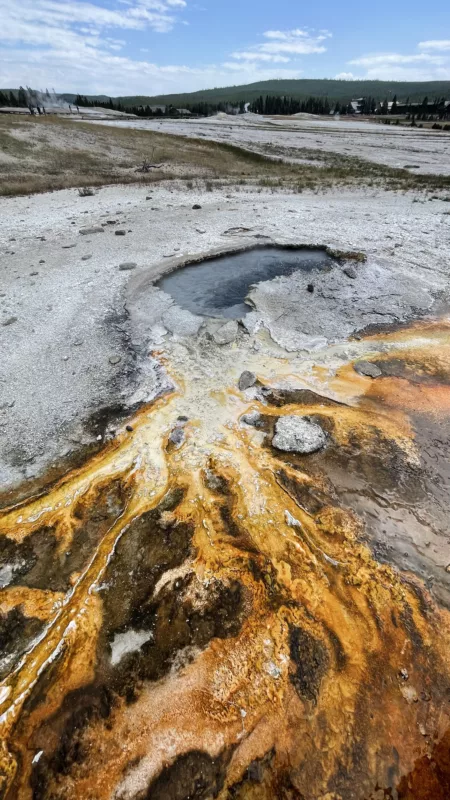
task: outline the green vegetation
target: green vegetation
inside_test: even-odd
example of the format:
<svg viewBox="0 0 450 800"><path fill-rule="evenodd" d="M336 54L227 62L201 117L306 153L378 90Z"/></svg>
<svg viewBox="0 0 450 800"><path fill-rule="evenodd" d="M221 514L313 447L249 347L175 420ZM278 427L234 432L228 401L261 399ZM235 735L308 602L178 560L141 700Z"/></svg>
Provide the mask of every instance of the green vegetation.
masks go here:
<svg viewBox="0 0 450 800"><path fill-rule="evenodd" d="M118 183L133 183L144 185L165 181L188 188L200 187L210 191L220 187L230 187L236 191L245 186L255 191L300 192L307 190L320 191L339 186L370 187L406 191L444 191L447 197L450 189L450 176L412 174L404 169L394 169L353 157L307 148L296 151L297 156L305 159L306 163L286 163L282 157L274 158L276 147L269 152L271 156L242 149L235 145L162 134L158 132L101 126L53 117L34 117L0 116L0 195L19 195L73 187L92 187ZM144 161L160 165L147 173L140 170Z"/></svg>
<svg viewBox="0 0 450 800"><path fill-rule="evenodd" d="M450 99L450 81L412 82L364 80L358 81L343 81L327 79L308 79L290 80L280 79L260 82L247 85L218 88L191 93L151 96L125 96L113 99L125 106L150 105L172 105L176 108L203 102L212 104L227 103L237 105L241 102L255 102L261 95L287 96L297 99L305 99L309 97L328 98L330 102L346 104L355 97L370 97L382 102L386 98L393 100L395 94L399 100L409 98L411 102L421 102L426 94L431 98L442 95ZM69 102L74 102L76 95L64 93L63 97ZM89 100L104 101L109 99L103 96L90 96Z"/></svg>

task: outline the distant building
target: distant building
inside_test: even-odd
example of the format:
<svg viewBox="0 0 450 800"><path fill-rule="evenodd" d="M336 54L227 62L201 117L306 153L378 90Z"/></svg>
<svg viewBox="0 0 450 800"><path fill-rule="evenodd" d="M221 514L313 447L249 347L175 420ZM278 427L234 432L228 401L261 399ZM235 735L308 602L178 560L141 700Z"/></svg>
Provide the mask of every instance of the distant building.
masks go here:
<svg viewBox="0 0 450 800"><path fill-rule="evenodd" d="M424 106L423 102L413 102L397 101L396 106L396 114L400 115L409 114L428 114L431 116L447 117L450 113L450 100L445 100L436 104L436 100L428 100L427 107ZM388 113L391 113L393 106L393 101L387 102ZM382 105L381 103L378 109L378 113L382 113Z"/></svg>
<svg viewBox="0 0 450 800"><path fill-rule="evenodd" d="M362 114L363 112L363 108L365 100L365 98L359 98L351 100L350 104L355 114Z"/></svg>

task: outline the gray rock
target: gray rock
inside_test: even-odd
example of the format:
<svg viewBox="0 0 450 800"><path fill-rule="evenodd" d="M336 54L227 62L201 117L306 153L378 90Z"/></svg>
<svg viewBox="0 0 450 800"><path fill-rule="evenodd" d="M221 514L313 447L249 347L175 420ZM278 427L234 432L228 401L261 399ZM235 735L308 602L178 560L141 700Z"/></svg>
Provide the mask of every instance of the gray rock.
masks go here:
<svg viewBox="0 0 450 800"><path fill-rule="evenodd" d="M86 261L90 260L92 258L92 254L89 254L82 256L81 260L85 262Z"/></svg>
<svg viewBox="0 0 450 800"><path fill-rule="evenodd" d="M194 204L192 208L194 209L192 210L199 210L203 207L202 206L198 204Z"/></svg>
<svg viewBox="0 0 450 800"><path fill-rule="evenodd" d="M293 415L278 418L275 428L276 433L272 441L272 445L276 448L286 452L296 452L302 454L309 454L321 449L326 445L326 435L319 425L311 421L306 417Z"/></svg>
<svg viewBox="0 0 450 800"><path fill-rule="evenodd" d="M97 227L93 227L83 228L79 230L79 233L83 235L87 235L99 233L103 233L104 232L104 228L100 226L95 226Z"/></svg>
<svg viewBox="0 0 450 800"><path fill-rule="evenodd" d="M177 446L181 445L184 440L184 436L185 436L183 428L177 425L171 432L169 436L169 441L173 444Z"/></svg>
<svg viewBox="0 0 450 800"><path fill-rule="evenodd" d="M172 333L182 337L195 336L203 323L203 318L198 316L194 315L186 309L182 309L173 304L162 316L162 324Z"/></svg>
<svg viewBox="0 0 450 800"><path fill-rule="evenodd" d="M16 322L18 318L14 316L12 316L1 322L2 326L8 326Z"/></svg>
<svg viewBox="0 0 450 800"><path fill-rule="evenodd" d="M124 236L126 235L126 231L124 230L117 230L114 232L116 236Z"/></svg>
<svg viewBox="0 0 450 800"><path fill-rule="evenodd" d="M74 244L64 245L63 244L62 249L71 249L76 247L76 243L72 243Z"/></svg>
<svg viewBox="0 0 450 800"><path fill-rule="evenodd" d="M260 421L261 415L257 410L242 415L241 420L245 424L256 427Z"/></svg>
<svg viewBox="0 0 450 800"><path fill-rule="evenodd" d="M240 391L244 391L249 388L255 385L257 378L255 374L249 371L244 371L241 375L238 382L238 387Z"/></svg>
<svg viewBox="0 0 450 800"><path fill-rule="evenodd" d="M124 262L119 265L119 270L122 271L127 271L135 269L137 267L137 263L133 262Z"/></svg>
<svg viewBox="0 0 450 800"><path fill-rule="evenodd" d="M377 365L367 361L358 361L354 366L355 371L360 375L367 377L374 378L380 377L382 374L382 372Z"/></svg>
<svg viewBox="0 0 450 800"><path fill-rule="evenodd" d="M113 356L112 355L109 359L109 363L113 365L120 363L121 359L121 357L117 355Z"/></svg>
<svg viewBox="0 0 450 800"><path fill-rule="evenodd" d="M228 322L213 333L213 338L216 343L220 345L230 344L230 343L234 342L237 337L238 333L238 324L235 320L231 320Z"/></svg>
<svg viewBox="0 0 450 800"><path fill-rule="evenodd" d="M349 266L344 268L343 273L348 277L352 279L356 279L357 277L357 273L354 267L353 266Z"/></svg>

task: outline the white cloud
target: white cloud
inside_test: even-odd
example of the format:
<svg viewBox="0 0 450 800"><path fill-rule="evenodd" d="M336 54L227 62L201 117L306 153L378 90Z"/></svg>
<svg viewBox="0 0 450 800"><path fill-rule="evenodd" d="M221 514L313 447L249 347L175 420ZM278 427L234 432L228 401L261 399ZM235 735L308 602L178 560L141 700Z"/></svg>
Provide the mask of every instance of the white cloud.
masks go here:
<svg viewBox="0 0 450 800"><path fill-rule="evenodd" d="M428 50L432 51L445 50L444 45L448 44L450 50L450 41L423 42L418 45L422 52L406 54L394 53L374 53L350 60L348 64L361 66L366 68L366 73L360 77L367 79L409 81L423 81L450 80L450 56L444 53L426 52Z"/></svg>
<svg viewBox="0 0 450 800"><path fill-rule="evenodd" d="M335 80L358 80L358 78L351 72L343 72L336 74L334 77Z"/></svg>
<svg viewBox="0 0 450 800"><path fill-rule="evenodd" d="M432 56L425 53L421 54L404 55L398 54L375 54L351 60L347 63L354 65L360 65L370 67L379 65L398 64L421 63L444 64L446 59L440 56Z"/></svg>
<svg viewBox="0 0 450 800"><path fill-rule="evenodd" d="M176 23L183 21L179 15L187 5L186 0L109 0L110 8L96 3L103 0L20 0L0 0L0 86L29 85L38 88L55 87L56 91L79 92L89 94L107 93L113 95L175 93L275 78L297 78L301 74L298 69L283 67L291 60L283 55L255 50L233 54L233 60L198 67L174 64L163 66L153 63L146 54L151 52L151 46L139 48L130 58L124 52L127 43L124 38L127 31L151 31L162 33L170 31Z"/></svg>
<svg viewBox="0 0 450 800"><path fill-rule="evenodd" d="M284 56L278 55L274 55L266 53L254 51L239 51L231 54L231 57L237 60L252 61L262 61L276 63L287 63L291 60Z"/></svg>
<svg viewBox="0 0 450 800"><path fill-rule="evenodd" d="M240 60L258 59L264 61L289 61L291 56L318 54L327 52L323 42L332 36L329 32L321 32L317 34L313 31L309 31L297 28L288 31L272 30L266 31L263 35L268 41L252 46L243 51L232 52L232 58Z"/></svg>
<svg viewBox="0 0 450 800"><path fill-rule="evenodd" d="M450 40L430 40L428 41L420 42L418 46L420 49L427 50L450 50Z"/></svg>

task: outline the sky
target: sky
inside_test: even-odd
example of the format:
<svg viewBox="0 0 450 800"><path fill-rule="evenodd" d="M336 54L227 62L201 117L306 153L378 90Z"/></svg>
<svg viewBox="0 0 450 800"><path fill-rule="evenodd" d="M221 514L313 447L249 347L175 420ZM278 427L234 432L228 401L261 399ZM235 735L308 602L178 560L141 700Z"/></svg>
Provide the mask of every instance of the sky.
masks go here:
<svg viewBox="0 0 450 800"><path fill-rule="evenodd" d="M323 0L309 4L298 0L83 0L0 0L0 88L16 88L20 85L41 89L90 94L122 95L175 93L247 83L274 78L364 78L388 80L450 80L450 2L444 0L380 0L371 4L355 0Z"/></svg>

